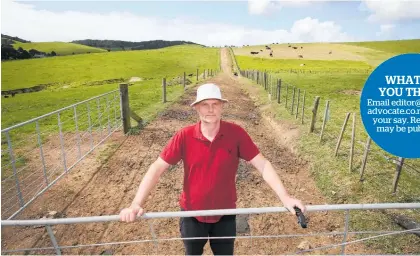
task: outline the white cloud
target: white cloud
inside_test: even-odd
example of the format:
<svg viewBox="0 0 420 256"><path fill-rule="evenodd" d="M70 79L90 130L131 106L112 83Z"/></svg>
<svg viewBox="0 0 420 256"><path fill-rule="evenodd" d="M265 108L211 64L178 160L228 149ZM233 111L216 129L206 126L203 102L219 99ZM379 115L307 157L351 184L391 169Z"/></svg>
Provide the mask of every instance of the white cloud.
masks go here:
<svg viewBox="0 0 420 256"><path fill-rule="evenodd" d="M248 9L250 14L257 15L270 14L274 13L279 10L283 7L303 7L308 6L311 2L312 1L304 0L281 0L283 1L275 0L276 1L268 0L249 0L248 3Z"/></svg>
<svg viewBox="0 0 420 256"><path fill-rule="evenodd" d="M392 36L392 32L393 32L396 26L395 24L384 24L380 25L380 31L375 34L379 37L386 38L390 38Z"/></svg>
<svg viewBox="0 0 420 256"><path fill-rule="evenodd" d="M276 42L282 43L293 42L323 42L354 41L349 35L342 31L341 27L332 21L323 22L309 17L296 21L289 30L282 29L274 30L251 29L243 26L206 22L201 22L184 18L166 19L140 16L127 12L114 12L105 14L81 12L54 12L35 9L32 5L2 0L2 33L14 36L18 36L24 39L37 42L44 41L69 41L81 39L102 39L136 41L141 41L161 39L168 40L181 40L190 41L206 45L218 46L225 45L264 44Z"/></svg>
<svg viewBox="0 0 420 256"><path fill-rule="evenodd" d="M384 0L380 1L374 0L362 0L360 7L360 10L367 11L371 13L369 17L368 16L368 21L378 23L384 24L392 22L396 22L405 20L420 19L420 1L414 0Z"/></svg>

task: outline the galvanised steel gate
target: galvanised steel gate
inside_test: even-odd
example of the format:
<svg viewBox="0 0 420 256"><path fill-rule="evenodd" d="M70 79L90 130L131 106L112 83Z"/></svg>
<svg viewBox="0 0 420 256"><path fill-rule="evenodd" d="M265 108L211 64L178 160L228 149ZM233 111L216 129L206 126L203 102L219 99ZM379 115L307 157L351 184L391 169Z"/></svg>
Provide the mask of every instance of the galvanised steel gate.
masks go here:
<svg viewBox="0 0 420 256"><path fill-rule="evenodd" d="M41 195L53 185L117 130L122 127L121 98L119 89L77 103L19 124L1 130L2 142L2 153L1 157L2 163L1 197L2 201L1 206L2 210L1 215L2 219L12 219L24 209L34 200Z"/></svg>

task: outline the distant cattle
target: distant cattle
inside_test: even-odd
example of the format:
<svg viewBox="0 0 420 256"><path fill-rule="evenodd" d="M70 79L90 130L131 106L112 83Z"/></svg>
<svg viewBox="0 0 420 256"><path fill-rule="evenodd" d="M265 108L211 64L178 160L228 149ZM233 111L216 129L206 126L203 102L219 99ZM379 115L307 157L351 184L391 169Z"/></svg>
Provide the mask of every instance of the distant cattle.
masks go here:
<svg viewBox="0 0 420 256"><path fill-rule="evenodd" d="M299 58L303 58L303 55L298 55Z"/></svg>
<svg viewBox="0 0 420 256"><path fill-rule="evenodd" d="M251 54L259 54L259 52L257 52L251 51Z"/></svg>
<svg viewBox="0 0 420 256"><path fill-rule="evenodd" d="M291 45L288 45L288 47L291 47Z"/></svg>
<svg viewBox="0 0 420 256"><path fill-rule="evenodd" d="M273 51L271 50L270 52L270 56L273 57Z"/></svg>
<svg viewBox="0 0 420 256"><path fill-rule="evenodd" d="M329 54L332 54L332 51L330 51Z"/></svg>
<svg viewBox="0 0 420 256"><path fill-rule="evenodd" d="M260 48L260 52L263 52L262 48L261 50Z"/></svg>
<svg viewBox="0 0 420 256"><path fill-rule="evenodd" d="M293 49L297 49L297 47L293 47Z"/></svg>
<svg viewBox="0 0 420 256"><path fill-rule="evenodd" d="M303 49L302 45L301 48L302 49Z"/></svg>

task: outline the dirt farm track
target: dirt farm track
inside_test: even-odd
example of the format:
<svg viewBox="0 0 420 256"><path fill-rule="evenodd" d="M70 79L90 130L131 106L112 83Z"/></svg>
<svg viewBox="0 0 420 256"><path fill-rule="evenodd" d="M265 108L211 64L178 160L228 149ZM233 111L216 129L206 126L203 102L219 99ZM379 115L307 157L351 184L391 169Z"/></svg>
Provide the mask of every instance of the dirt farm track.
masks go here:
<svg viewBox="0 0 420 256"><path fill-rule="evenodd" d="M120 132L115 133L99 148L23 212L15 219L39 219L49 211L57 211L60 217L80 217L118 214L122 208L129 206L144 174L173 134L182 127L197 121L197 115L188 105L195 99L195 89L189 89L179 101L175 102L137 135L125 136ZM306 204L326 204L308 171L308 164L294 154L294 142L299 135L296 128L284 121L278 122L267 116L263 116L259 110L265 106L257 106L251 96L253 91L245 91L242 85L250 81L232 75L230 68L230 57L227 49L222 49L221 54L223 72L206 80L220 85L224 97L230 100L225 111L224 119L241 125L248 131L264 155L270 160L280 176L290 194L299 198ZM152 238L150 227L151 223L158 238L179 238L179 219L140 220L130 224L116 222L52 226L59 246L71 246L123 241L134 241ZM308 213L309 225L308 229L302 229L291 214L260 214L240 217L248 221L249 227L237 236L262 235L300 234L323 232L344 231L343 213L339 212ZM342 236L311 236L313 237L236 239L235 254L293 254L299 251L298 245L304 241L308 241L312 248L342 242ZM283 206L273 192L254 168L246 162L241 162L237 177L238 208ZM182 240L155 242L151 242L116 245L96 246L62 249L62 254L100 254L105 252L115 254L184 254ZM182 189L183 173L182 166L178 164L165 173L144 207L147 212L179 211L178 198ZM44 227L7 227L2 229L2 250L8 250L20 248L48 247L53 246ZM346 254L373 254L377 252L360 244L346 246ZM311 252L311 254L340 254L341 246L330 249ZM53 254L51 250L30 251L29 254ZM207 243L204 254L213 254Z"/></svg>

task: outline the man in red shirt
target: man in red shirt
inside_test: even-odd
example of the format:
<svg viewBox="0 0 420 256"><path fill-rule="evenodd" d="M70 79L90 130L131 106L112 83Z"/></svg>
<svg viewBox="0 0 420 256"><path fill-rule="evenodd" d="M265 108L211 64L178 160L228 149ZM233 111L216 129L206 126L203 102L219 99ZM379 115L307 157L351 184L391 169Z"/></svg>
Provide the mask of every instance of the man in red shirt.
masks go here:
<svg viewBox="0 0 420 256"><path fill-rule="evenodd" d="M191 211L195 210L232 209L236 208L236 174L240 159L250 162L262 175L264 179L291 213L295 214L294 206L305 212L305 207L300 200L290 197L287 192L272 165L261 153L248 134L241 126L222 120L223 105L227 100L222 98L220 89L217 85L211 83L200 86L197 90L197 99L191 105L198 113L200 120L195 124L187 126L180 130L172 137L155 162L150 166L141 183L134 199L130 207L122 210L120 214L120 221L133 222L137 216L141 216L144 212L142 207L151 190L154 188L163 172L171 165L175 165L182 159L184 170L183 192L180 196L180 204L181 210ZM236 215L227 215L225 216L209 216L180 218L180 230L182 238L203 237L236 237ZM234 239L210 239L210 245L214 255L232 255L234 251ZM187 255L201 255L208 239L185 239L184 244Z"/></svg>

